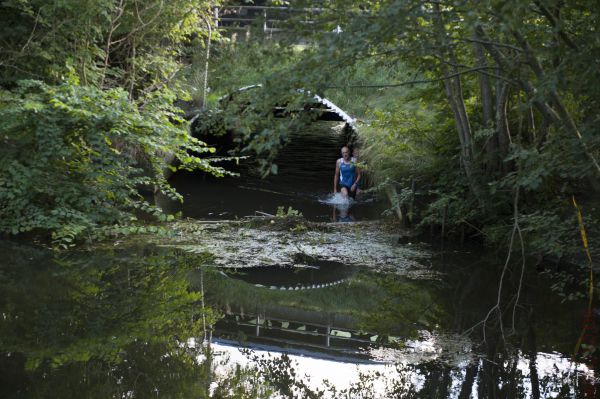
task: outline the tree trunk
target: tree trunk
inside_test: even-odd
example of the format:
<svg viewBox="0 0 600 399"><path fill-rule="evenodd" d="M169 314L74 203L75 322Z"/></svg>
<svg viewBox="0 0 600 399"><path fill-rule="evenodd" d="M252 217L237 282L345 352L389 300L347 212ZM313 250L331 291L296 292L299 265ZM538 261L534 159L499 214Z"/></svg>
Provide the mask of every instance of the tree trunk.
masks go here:
<svg viewBox="0 0 600 399"><path fill-rule="evenodd" d="M498 141L498 154L500 162L499 168L504 172L512 171L512 166L503 161L509 153L509 146L512 142L509 128L507 110L510 87L507 83L502 83L498 85L497 92L496 121L496 129Z"/></svg>
<svg viewBox="0 0 600 399"><path fill-rule="evenodd" d="M490 80L486 73L478 73L482 111L484 129L494 128L493 100L492 97L492 90ZM498 157L498 139L497 132L487 137L485 145L486 159L485 169L489 172L495 172L498 168L499 164ZM485 68L488 64L481 43L481 39L475 31L475 40L473 44L476 63L476 67Z"/></svg>
<svg viewBox="0 0 600 399"><path fill-rule="evenodd" d="M562 102L560 97L555 89L549 89L550 99L556 108L556 111L563 126L579 140L584 152L593 165L599 176L600 174L600 165L583 140L582 136L577 127L575 122ZM512 31L513 35L522 48L530 67L536 76L538 80L542 81L545 78L543 70L540 63L525 38L518 31Z"/></svg>
<svg viewBox="0 0 600 399"><path fill-rule="evenodd" d="M521 79L517 79L516 81L524 92L527 94L528 98L531 98L534 106L540 113L544 119L544 123L548 125L559 121L559 117L555 111L546 103L536 99L534 87L528 81ZM481 26L477 26L476 30L478 34L483 40L483 45L500 68L506 72L510 71L513 69L510 62L505 57L486 36Z"/></svg>
<svg viewBox="0 0 600 399"><path fill-rule="evenodd" d="M385 192L387 196L391 206L393 208L402 224L405 225L406 221L405 215L403 214L402 209L400 205L397 192L394 186L390 184L385 187Z"/></svg>
<svg viewBox="0 0 600 399"><path fill-rule="evenodd" d="M448 101L454 117L461 148L461 160L471 191L477 199L481 201L481 192L474 177L473 154L472 132L464 101L461 82L455 55L451 46L448 46L445 33L444 26L439 8L439 4L435 4L436 10L434 17L438 40L442 51L439 55L441 62L440 66L444 79L443 81ZM448 69L448 64L453 66L452 78ZM445 62L446 55L451 62ZM443 54L445 50L448 54Z"/></svg>

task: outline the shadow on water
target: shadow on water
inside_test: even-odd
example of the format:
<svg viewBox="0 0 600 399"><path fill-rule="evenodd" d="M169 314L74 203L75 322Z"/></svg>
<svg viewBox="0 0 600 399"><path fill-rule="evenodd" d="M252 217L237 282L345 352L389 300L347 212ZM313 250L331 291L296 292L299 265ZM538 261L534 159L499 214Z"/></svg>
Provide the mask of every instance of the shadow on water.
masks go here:
<svg viewBox="0 0 600 399"><path fill-rule="evenodd" d="M305 130L292 135L290 143L283 148L275 162L278 166L278 173L263 179L254 171L250 160L241 162L239 166L231 165L232 168L240 173L240 177L215 178L200 174L178 173L169 180L173 185L185 198L183 205L174 203L161 196L155 198L156 203L170 212L182 211L184 216L200 219L232 219L252 215L257 211L276 214L278 206L291 207L301 212L308 220L326 222L335 218L330 205L324 202L332 192L335 163L340 156L340 149L347 138L330 123L320 122L311 125ZM372 200L358 201L352 206L351 212L353 220L359 220L379 218L385 206Z"/></svg>

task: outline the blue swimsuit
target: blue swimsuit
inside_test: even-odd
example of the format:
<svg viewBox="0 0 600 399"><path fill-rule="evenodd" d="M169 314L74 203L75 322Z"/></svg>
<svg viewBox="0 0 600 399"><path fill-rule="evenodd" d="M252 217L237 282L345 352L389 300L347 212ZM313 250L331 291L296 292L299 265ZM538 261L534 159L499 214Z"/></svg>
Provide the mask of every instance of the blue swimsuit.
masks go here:
<svg viewBox="0 0 600 399"><path fill-rule="evenodd" d="M354 182L356 178L356 167L354 163L344 163L343 159L341 159L339 168L340 170L340 183L341 187L347 187L349 191Z"/></svg>

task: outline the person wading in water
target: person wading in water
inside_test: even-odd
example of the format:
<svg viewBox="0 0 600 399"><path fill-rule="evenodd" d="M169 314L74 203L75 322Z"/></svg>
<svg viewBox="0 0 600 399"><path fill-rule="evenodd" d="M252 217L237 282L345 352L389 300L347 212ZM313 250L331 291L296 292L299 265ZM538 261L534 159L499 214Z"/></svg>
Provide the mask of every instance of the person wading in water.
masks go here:
<svg viewBox="0 0 600 399"><path fill-rule="evenodd" d="M360 170L351 160L350 149L345 145L341 150L342 157L336 161L336 165L334 177L334 185L333 190L334 194L338 192L338 182L340 187L340 193L345 197L351 196L350 197L354 198L361 175Z"/></svg>

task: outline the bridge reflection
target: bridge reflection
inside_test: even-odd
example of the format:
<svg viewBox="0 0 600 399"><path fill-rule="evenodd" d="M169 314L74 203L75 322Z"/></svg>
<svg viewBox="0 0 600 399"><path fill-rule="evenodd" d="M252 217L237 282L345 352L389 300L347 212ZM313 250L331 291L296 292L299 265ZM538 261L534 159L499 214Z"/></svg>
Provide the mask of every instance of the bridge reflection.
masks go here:
<svg viewBox="0 0 600 399"><path fill-rule="evenodd" d="M355 273L356 269L338 262L306 259L297 259L297 260L310 262L310 264L298 265L293 267L279 266L265 266L241 268L223 268L220 273L225 276L243 281L258 287L265 287L270 289L285 290L300 290L324 288L338 285L349 279Z"/></svg>
<svg viewBox="0 0 600 399"><path fill-rule="evenodd" d="M248 312L250 303L246 302L245 306L229 304L224 310L225 315L215 326L215 335L222 339L240 340L253 344L267 344L281 347L303 349L338 356L351 357L355 360L369 360L368 348L378 346L398 346L402 341L399 337L382 336L373 332L361 331L357 326L359 321L347 314L337 314L333 312L315 311L272 303L258 303ZM338 262L298 258L298 264L304 264L299 267L280 267L276 266L230 269L224 268L219 271L222 276L240 281L265 290L294 291L322 289L342 284L350 280L356 272L356 268L350 267Z"/></svg>
<svg viewBox="0 0 600 399"><path fill-rule="evenodd" d="M301 349L337 357L352 358L352 360L365 361L372 360L369 349L384 346L396 347L402 346L403 341L400 337L382 336L372 332L366 332L355 329L353 319L346 316L342 317L332 314L328 315L329 319L324 323L318 323L324 319L322 313L304 311L299 313L293 309L285 309L281 308L262 313L236 313L228 314L215 325L215 334L218 338L241 341L247 344L267 344L282 348Z"/></svg>

